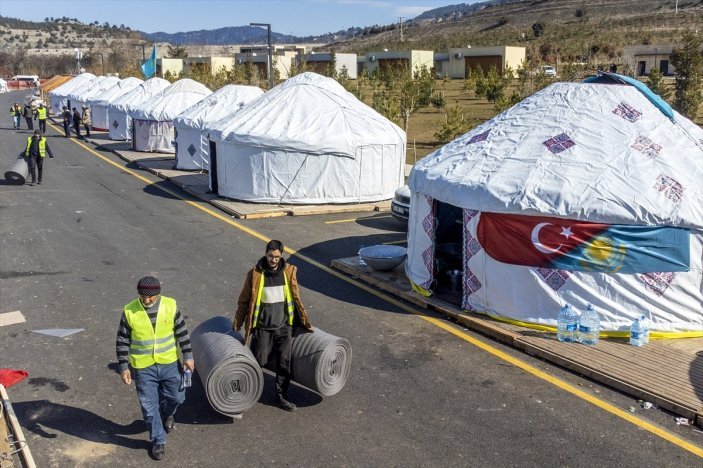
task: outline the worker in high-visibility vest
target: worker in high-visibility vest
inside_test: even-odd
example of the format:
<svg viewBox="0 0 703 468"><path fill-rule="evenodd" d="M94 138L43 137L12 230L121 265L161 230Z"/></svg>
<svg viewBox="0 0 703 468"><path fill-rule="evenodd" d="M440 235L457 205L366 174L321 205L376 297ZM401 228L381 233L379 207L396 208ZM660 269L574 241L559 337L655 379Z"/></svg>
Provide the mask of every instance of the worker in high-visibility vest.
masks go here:
<svg viewBox="0 0 703 468"><path fill-rule="evenodd" d="M40 102L35 112L34 116L35 120L38 120L39 128L42 134L46 133L47 108L44 106L43 102Z"/></svg>
<svg viewBox="0 0 703 468"><path fill-rule="evenodd" d="M297 269L294 265L288 264L282 256L285 248L280 240L272 240L267 244L265 254L249 272L238 299L238 305L232 329L238 330L245 324L245 344L251 336L250 349L262 368L271 360L275 365L276 377L275 381L277 400L280 407L288 411L296 411L296 405L289 401L287 393L290 384L291 358L293 331L309 332L313 331L306 311L300 299L297 277Z"/></svg>
<svg viewBox="0 0 703 468"><path fill-rule="evenodd" d="M22 154L28 165L31 181L30 186L35 183L42 184L43 166L44 159L47 155L53 159L53 153L49 147L46 139L41 133L38 128L27 140L25 151ZM37 169L38 171L38 182L37 179Z"/></svg>
<svg viewBox="0 0 703 468"><path fill-rule="evenodd" d="M182 383L181 367L185 368L192 373L195 369L188 330L175 300L161 295L161 286L159 280L151 275L140 279L137 286L139 297L125 306L123 312L117 335L116 350L120 374L123 382L128 385L134 380L143 416L148 428L152 446L150 452L152 458L159 460L165 457L166 434L174 428L174 416L178 407L185 399L185 389ZM180 348L183 359L182 367L179 362L177 348Z"/></svg>
<svg viewBox="0 0 703 468"><path fill-rule="evenodd" d="M10 111L10 116L12 117L13 121L13 127L16 131L20 129L20 118L22 114L22 111L19 105L19 103L15 103L11 106Z"/></svg>

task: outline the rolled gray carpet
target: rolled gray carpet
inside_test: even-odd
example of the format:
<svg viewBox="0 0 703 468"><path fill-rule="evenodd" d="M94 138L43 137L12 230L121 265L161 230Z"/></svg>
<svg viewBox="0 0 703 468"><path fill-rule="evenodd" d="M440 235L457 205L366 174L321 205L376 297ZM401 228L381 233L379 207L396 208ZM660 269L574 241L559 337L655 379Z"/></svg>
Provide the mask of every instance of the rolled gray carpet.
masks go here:
<svg viewBox="0 0 703 468"><path fill-rule="evenodd" d="M24 158L17 158L9 170L5 172L4 176L7 181L8 182L15 185L23 185L26 181L29 176L29 170L27 162Z"/></svg>
<svg viewBox="0 0 703 468"><path fill-rule="evenodd" d="M232 320L223 316L217 316L200 323L191 334L192 350L198 373L204 386L207 397L213 409L227 416L237 416L254 406L261 396L263 389L263 372L248 347L241 343L241 335L231 330Z"/></svg>
<svg viewBox="0 0 703 468"><path fill-rule="evenodd" d="M318 328L314 328L314 332L300 334L293 339L292 350L291 379L323 396L331 396L336 394L344 387L350 372L352 353L350 342L345 339L329 334Z"/></svg>

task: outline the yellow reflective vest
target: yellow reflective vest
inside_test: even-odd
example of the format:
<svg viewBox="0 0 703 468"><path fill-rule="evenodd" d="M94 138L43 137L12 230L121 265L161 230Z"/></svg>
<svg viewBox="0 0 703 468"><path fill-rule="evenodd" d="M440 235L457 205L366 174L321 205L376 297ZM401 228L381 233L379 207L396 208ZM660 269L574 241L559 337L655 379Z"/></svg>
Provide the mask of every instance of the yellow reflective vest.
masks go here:
<svg viewBox="0 0 703 468"><path fill-rule="evenodd" d="M284 295L286 304L287 324L293 326L295 306L293 301L292 294L284 271L283 273L284 279ZM265 277L263 274L259 283L254 310L252 329L256 327L260 311L262 295L264 287Z"/></svg>
<svg viewBox="0 0 703 468"><path fill-rule="evenodd" d="M45 107L38 107L36 113L37 111L37 116L39 120L46 120L47 118L47 108Z"/></svg>
<svg viewBox="0 0 703 468"><path fill-rule="evenodd" d="M44 158L46 155L46 140L43 136L39 140L39 157ZM30 149L32 142L32 138L34 137L29 137L27 140L27 144L25 152L25 157L29 157L30 155Z"/></svg>
<svg viewBox="0 0 703 468"><path fill-rule="evenodd" d="M149 317L140 300L136 299L123 307L127 323L131 329L130 364L134 369L140 369L148 367L154 364L169 364L177 361L178 357L174 332L177 307L175 299L161 296L155 326L153 326Z"/></svg>

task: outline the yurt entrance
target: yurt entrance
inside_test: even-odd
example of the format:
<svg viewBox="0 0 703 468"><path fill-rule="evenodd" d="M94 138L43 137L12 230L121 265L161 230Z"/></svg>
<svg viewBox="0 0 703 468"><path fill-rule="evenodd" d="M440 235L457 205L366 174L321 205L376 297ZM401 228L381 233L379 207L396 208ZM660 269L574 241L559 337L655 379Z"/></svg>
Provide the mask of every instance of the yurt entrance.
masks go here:
<svg viewBox="0 0 703 468"><path fill-rule="evenodd" d="M463 235L463 213L461 208L435 200L436 219L435 230L435 250L434 277L436 281L434 290L437 297L455 305L461 306L463 275L462 257L463 253L462 245Z"/></svg>

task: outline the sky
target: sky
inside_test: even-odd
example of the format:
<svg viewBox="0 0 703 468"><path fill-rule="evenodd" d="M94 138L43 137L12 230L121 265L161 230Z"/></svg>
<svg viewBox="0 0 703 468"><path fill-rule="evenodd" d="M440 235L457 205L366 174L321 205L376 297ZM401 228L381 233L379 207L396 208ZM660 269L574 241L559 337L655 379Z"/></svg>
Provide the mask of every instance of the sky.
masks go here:
<svg viewBox="0 0 703 468"><path fill-rule="evenodd" d="M349 28L388 24L397 22L399 18L410 19L430 9L455 4L477 2L473 0L265 0L252 1L245 0L0 0L0 15L34 21L42 21L47 17L63 17L76 18L85 24L96 21L125 26L149 33L160 31L170 33L246 25L252 22L269 23L274 32L299 36L317 35Z"/></svg>

